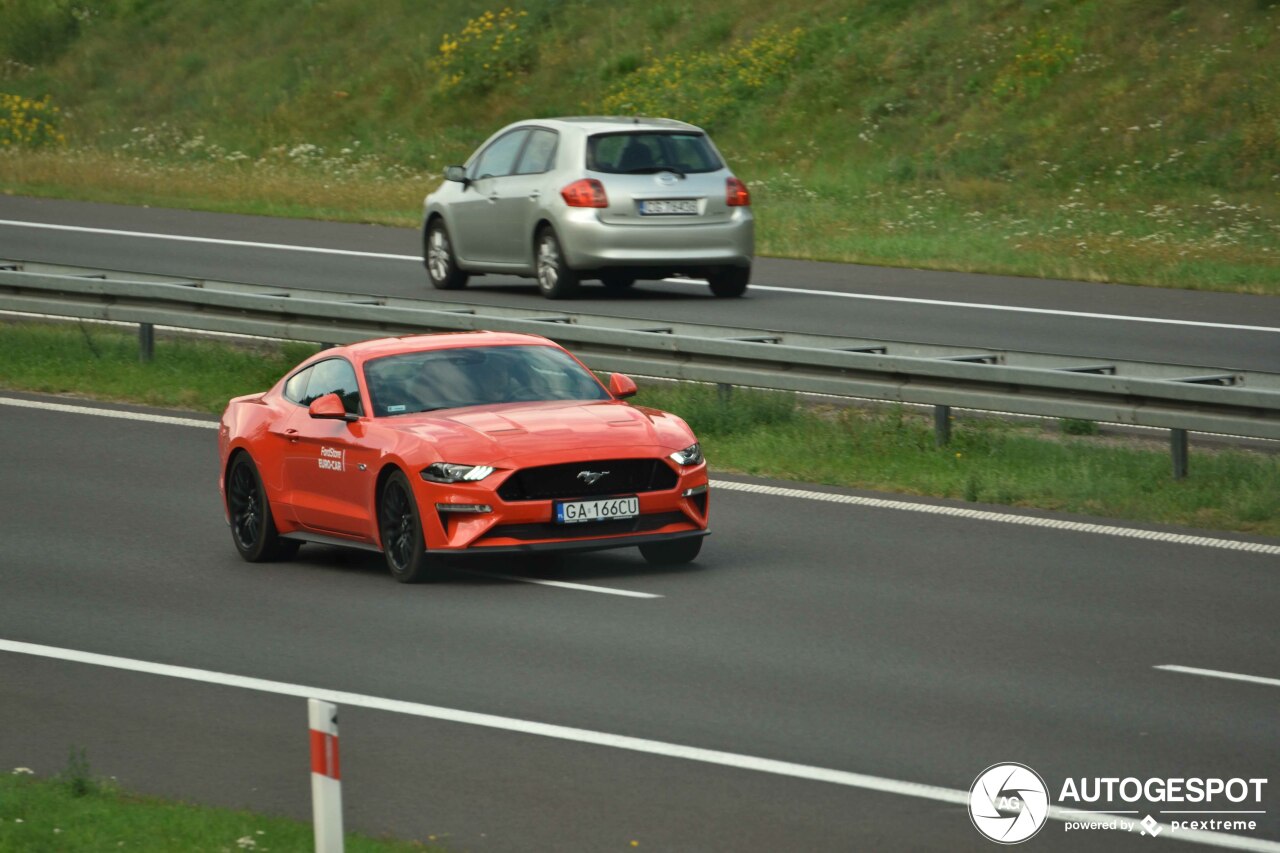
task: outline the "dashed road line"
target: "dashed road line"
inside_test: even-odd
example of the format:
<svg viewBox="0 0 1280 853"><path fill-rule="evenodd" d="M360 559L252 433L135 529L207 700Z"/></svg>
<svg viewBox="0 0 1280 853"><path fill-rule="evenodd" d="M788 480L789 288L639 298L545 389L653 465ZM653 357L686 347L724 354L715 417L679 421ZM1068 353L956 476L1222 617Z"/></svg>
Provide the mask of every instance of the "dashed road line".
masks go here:
<svg viewBox="0 0 1280 853"><path fill-rule="evenodd" d="M1155 669L1172 672L1207 677L1280 687L1280 679L1199 668L1176 665L1157 665Z"/></svg>

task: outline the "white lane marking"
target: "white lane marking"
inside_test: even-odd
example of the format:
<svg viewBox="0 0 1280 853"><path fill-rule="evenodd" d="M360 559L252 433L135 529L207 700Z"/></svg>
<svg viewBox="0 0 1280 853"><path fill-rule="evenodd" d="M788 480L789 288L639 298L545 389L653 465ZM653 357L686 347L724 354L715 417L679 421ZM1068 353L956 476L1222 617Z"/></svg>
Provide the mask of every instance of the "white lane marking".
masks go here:
<svg viewBox="0 0 1280 853"><path fill-rule="evenodd" d="M219 425L216 421L106 409L86 406L64 404L5 397L0 397L0 405L86 415L200 428L217 429Z"/></svg>
<svg viewBox="0 0 1280 853"><path fill-rule="evenodd" d="M1178 544L1208 547L1280 556L1280 545L1276 545L1196 536L1159 531L996 512L958 507L838 494L712 479L711 486L716 489L886 509L924 513L969 519L1089 533Z"/></svg>
<svg viewBox="0 0 1280 853"><path fill-rule="evenodd" d="M421 257L336 249L289 244L269 243L134 231L6 220L0 220L0 226L25 227L63 231L186 242L265 249L396 260L412 260L421 264Z"/></svg>
<svg viewBox="0 0 1280 853"><path fill-rule="evenodd" d="M1236 673L1175 665L1157 665L1155 669L1186 674L1260 684L1269 686L1280 687L1280 679Z"/></svg>
<svg viewBox="0 0 1280 853"><path fill-rule="evenodd" d="M712 480L711 484L714 488L748 493L948 516L990 522L1015 524L1104 535L1280 556L1280 545L1197 536L1145 529L1073 521L940 505L830 493L724 480ZM200 420L0 397L0 404L20 407L214 429L218 427L217 422Z"/></svg>
<svg viewBox="0 0 1280 853"><path fill-rule="evenodd" d="M582 584L510 575L492 572L453 568L452 570L463 573L510 581L548 586L574 590L645 599L655 599L665 597L661 595Z"/></svg>
<svg viewBox="0 0 1280 853"><path fill-rule="evenodd" d="M865 774L578 728L289 683L43 645L0 639L0 651L105 667L333 703L500 730L794 778L966 806L969 800L968 791ZM1230 849L1280 853L1280 843L1202 830L1176 830L1162 824L1173 839ZM1047 816L1060 821L1105 820L1107 814L1051 806Z"/></svg>
<svg viewBox="0 0 1280 853"><path fill-rule="evenodd" d="M1055 316L1161 324L1241 331L1280 332L1280 327L1258 326L1086 312L1013 306L985 303L976 303L774 286L752 283L750 289L801 295L831 297L934 306L1038 314ZM421 256L378 253L287 244L269 243L179 235L9 220L0 220L0 226L23 227L97 234L266 249L317 253L344 256L409 261L419 265L422 261ZM704 285L700 280L672 278L664 280L670 283Z"/></svg>
<svg viewBox="0 0 1280 853"><path fill-rule="evenodd" d="M1024 313L1066 317L1148 323L1239 331L1280 332L1280 327L1261 326L1181 320L1177 319L1074 311L1016 306L988 303L973 303L912 297L893 296L762 285L752 283L748 289L796 294L912 304L939 307L960 308ZM690 283L688 279L665 279L670 282Z"/></svg>

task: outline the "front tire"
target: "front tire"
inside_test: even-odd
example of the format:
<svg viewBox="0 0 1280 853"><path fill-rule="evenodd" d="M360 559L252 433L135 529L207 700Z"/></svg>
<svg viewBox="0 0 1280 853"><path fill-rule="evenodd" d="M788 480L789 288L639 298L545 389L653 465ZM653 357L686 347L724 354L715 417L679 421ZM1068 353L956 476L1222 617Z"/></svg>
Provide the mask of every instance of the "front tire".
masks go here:
<svg viewBox="0 0 1280 853"><path fill-rule="evenodd" d="M712 292L716 297L733 298L742 296L748 287L751 271L750 267L735 267L722 268L712 271L708 276L708 281Z"/></svg>
<svg viewBox="0 0 1280 853"><path fill-rule="evenodd" d="M274 523L268 499L256 466L248 454L242 452L235 457L227 476L227 507L234 544L241 558L248 562L265 562L287 559L293 556L301 545L298 541L281 538Z"/></svg>
<svg viewBox="0 0 1280 853"><path fill-rule="evenodd" d="M458 268L452 244L443 220L436 218L428 225L424 235L424 260L432 284L436 289L453 290L464 288L468 282L469 276Z"/></svg>
<svg viewBox="0 0 1280 853"><path fill-rule="evenodd" d="M646 544L638 546L643 558L650 564L657 565L674 565L692 562L699 554L704 536L700 536Z"/></svg>
<svg viewBox="0 0 1280 853"><path fill-rule="evenodd" d="M536 242L536 268L538 285L543 296L549 299L568 299L577 293L580 280L579 274L569 266L557 236L553 228L547 226L539 232Z"/></svg>
<svg viewBox="0 0 1280 853"><path fill-rule="evenodd" d="M379 529L385 559L392 578L402 583L418 583L433 579L435 570L427 554L417 504L408 480L402 472L396 470L385 481L381 491L378 507Z"/></svg>

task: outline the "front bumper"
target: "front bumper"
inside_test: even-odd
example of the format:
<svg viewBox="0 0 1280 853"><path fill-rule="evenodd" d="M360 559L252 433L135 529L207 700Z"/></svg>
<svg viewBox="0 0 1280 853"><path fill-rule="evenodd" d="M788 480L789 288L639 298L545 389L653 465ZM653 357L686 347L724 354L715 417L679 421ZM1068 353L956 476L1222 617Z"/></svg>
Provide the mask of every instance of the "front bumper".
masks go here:
<svg viewBox="0 0 1280 853"><path fill-rule="evenodd" d="M494 483L433 484L420 480L414 484L427 549L448 554L511 553L602 550L707 534L709 512L708 473L704 463L677 471L675 486L657 491L621 492L616 495L590 495L581 499L635 495L639 503L639 514L633 518L558 525L553 519L554 499L505 500L497 493L504 479L496 475ZM438 506L489 507L489 512L455 512L438 510Z"/></svg>

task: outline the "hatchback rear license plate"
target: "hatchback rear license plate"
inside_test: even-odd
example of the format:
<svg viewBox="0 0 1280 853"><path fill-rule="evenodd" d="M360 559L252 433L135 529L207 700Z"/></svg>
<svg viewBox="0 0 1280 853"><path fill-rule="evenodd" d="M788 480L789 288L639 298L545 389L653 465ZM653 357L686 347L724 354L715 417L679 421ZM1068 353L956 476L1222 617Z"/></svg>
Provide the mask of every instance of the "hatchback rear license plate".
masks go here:
<svg viewBox="0 0 1280 853"><path fill-rule="evenodd" d="M696 215L698 211L698 203L696 199L674 199L672 200L646 200L640 202L639 209L641 215Z"/></svg>
<svg viewBox="0 0 1280 853"><path fill-rule="evenodd" d="M633 518L639 514L638 497L633 496L613 498L566 502L555 502L554 507L555 522L565 524L595 521L602 521Z"/></svg>

